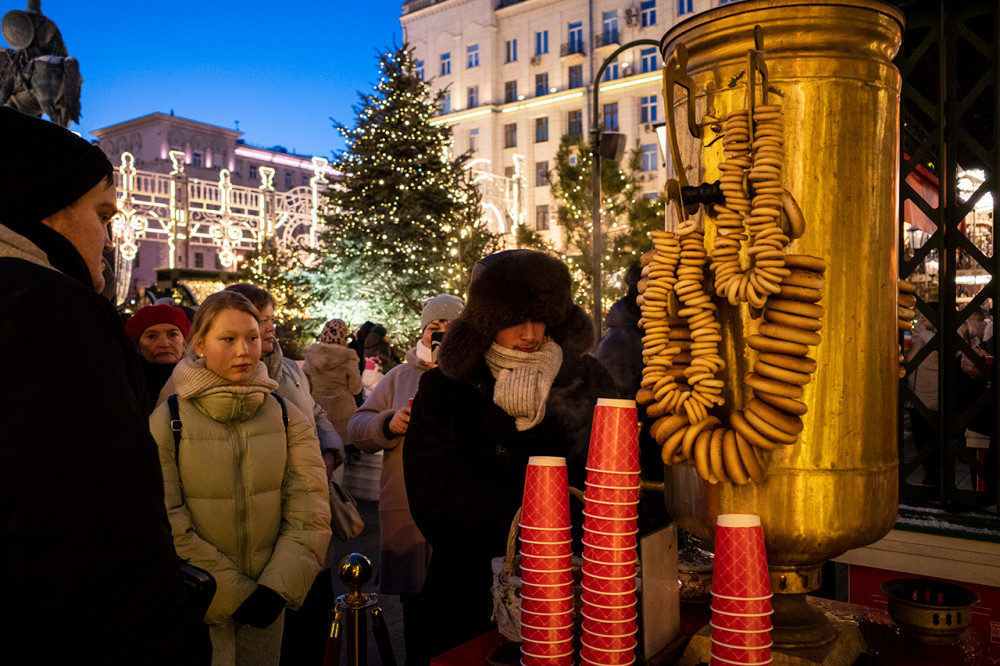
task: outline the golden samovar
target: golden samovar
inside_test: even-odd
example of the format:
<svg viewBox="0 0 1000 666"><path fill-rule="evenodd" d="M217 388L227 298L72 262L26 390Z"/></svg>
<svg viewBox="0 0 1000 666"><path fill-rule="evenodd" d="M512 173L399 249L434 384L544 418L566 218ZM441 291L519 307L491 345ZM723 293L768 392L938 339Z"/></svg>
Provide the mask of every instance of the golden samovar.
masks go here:
<svg viewBox="0 0 1000 666"><path fill-rule="evenodd" d="M782 104L785 117L784 187L795 197L806 219L808 232L788 249L827 261L822 342L810 351L819 365L802 399L808 406L799 442L773 452L766 480L758 485L710 484L698 477L691 462L666 467L666 504L682 529L712 540L717 514L754 512L762 518L772 579L776 647L798 648L831 642L834 633L827 619L809 608L804 595L820 586L820 568L827 560L880 539L893 527L897 513L897 222L901 76L892 61L901 41L903 14L886 4L861 0L757 0L726 5L679 23L660 40L666 71L685 71L692 94L675 94L672 78L664 99L677 101L666 112L677 128L677 155L687 182L715 182L723 156L718 124L729 112L747 107L748 53L754 51L764 59L770 104ZM748 306L732 307L723 302L718 309L724 337L719 351L728 364L725 399L728 405L745 406L748 391L741 381L755 355L743 342L755 326ZM693 103L697 138L688 131L688 108ZM706 244L711 246L715 228L706 222Z"/></svg>

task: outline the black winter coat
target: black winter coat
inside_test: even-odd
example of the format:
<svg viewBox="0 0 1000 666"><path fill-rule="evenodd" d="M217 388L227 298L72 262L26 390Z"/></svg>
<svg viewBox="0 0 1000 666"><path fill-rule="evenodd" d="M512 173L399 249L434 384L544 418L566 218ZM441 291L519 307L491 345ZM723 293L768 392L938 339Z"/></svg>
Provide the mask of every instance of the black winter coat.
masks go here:
<svg viewBox="0 0 1000 666"><path fill-rule="evenodd" d="M470 380L450 380L437 368L424 373L413 405L403 458L405 483L411 512L419 529L434 549L423 592L428 617L436 618L434 628L428 631L433 656L489 630L492 610L491 559L504 554L512 519L521 504L528 458L537 455L567 457L570 484L582 490L594 407L599 397L617 397L614 381L601 364L590 355L566 358L551 388L543 420L531 430L517 432L513 418L493 403L494 378L483 360Z"/></svg>
<svg viewBox="0 0 1000 666"><path fill-rule="evenodd" d="M188 612L164 504L163 484L155 446L140 405L142 385L134 348L110 302L90 289L91 279L73 246L53 232L35 242L52 257L72 258L58 266L69 275L6 253L0 260L0 375L3 381L0 411L0 556L4 563L0 579L0 641L6 656L20 655L34 663L115 664L207 664L211 658L206 626Z"/></svg>

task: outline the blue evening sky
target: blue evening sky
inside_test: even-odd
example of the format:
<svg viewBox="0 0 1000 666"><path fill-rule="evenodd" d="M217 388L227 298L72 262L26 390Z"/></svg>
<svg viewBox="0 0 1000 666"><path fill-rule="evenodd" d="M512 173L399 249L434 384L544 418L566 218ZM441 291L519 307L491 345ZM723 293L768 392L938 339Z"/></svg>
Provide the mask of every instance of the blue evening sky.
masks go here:
<svg viewBox="0 0 1000 666"><path fill-rule="evenodd" d="M300 154L330 157L333 150L344 148L343 138L331 127L330 117L352 127L358 90L367 92L378 78L376 54L401 43L400 0L288 0L281 2L255 0L166 0L158 2L146 0L42 0L41 11L58 25L70 55L78 59L83 78L81 123L70 127L90 140L89 131L158 111L229 128L239 127L247 144L265 147L281 145ZM25 0L0 0L0 16L12 9L27 9Z"/></svg>

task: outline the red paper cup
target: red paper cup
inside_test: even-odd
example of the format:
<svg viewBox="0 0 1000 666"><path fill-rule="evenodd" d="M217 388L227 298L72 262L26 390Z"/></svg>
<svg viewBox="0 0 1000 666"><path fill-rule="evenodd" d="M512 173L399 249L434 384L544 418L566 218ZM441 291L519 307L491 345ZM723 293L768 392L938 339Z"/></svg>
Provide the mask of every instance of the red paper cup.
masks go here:
<svg viewBox="0 0 1000 666"><path fill-rule="evenodd" d="M766 596L772 593L768 571L763 532L759 516L748 514L724 514L718 516L715 539L715 553L713 569L713 591L720 596L744 598L757 598Z"/></svg>
<svg viewBox="0 0 1000 666"><path fill-rule="evenodd" d="M584 514L600 518L616 518L623 519L627 518L636 519L638 514L638 507L637 503L631 502L621 502L603 501L587 498L585 502Z"/></svg>
<svg viewBox="0 0 1000 666"><path fill-rule="evenodd" d="M597 469L588 466L586 484L588 489L592 488L596 490L613 490L633 493L637 496L639 487L639 474L635 472L620 471Z"/></svg>
<svg viewBox="0 0 1000 666"><path fill-rule="evenodd" d="M574 598L572 595L557 599L547 599L527 597L522 592L521 599L521 604L522 614L527 613L538 615L563 614L568 614L572 612L574 607Z"/></svg>
<svg viewBox="0 0 1000 666"><path fill-rule="evenodd" d="M534 527L563 527L571 524L569 509L568 475L565 458L546 456L534 456L529 458L526 473L522 505L521 523Z"/></svg>
<svg viewBox="0 0 1000 666"><path fill-rule="evenodd" d="M533 643L560 643L571 642L573 637L573 629L571 623L559 628L539 628L525 625L522 623L520 636L521 635L522 641L529 641Z"/></svg>
<svg viewBox="0 0 1000 666"><path fill-rule="evenodd" d="M592 469L636 473L640 472L638 437L638 416L635 401L600 398L595 406L588 457L587 467Z"/></svg>
<svg viewBox="0 0 1000 666"><path fill-rule="evenodd" d="M757 631L737 631L720 628L712 624L711 635L712 641L722 644L736 647L755 648L769 647L772 645L771 630ZM522 613L522 622L524 616Z"/></svg>
<svg viewBox="0 0 1000 666"><path fill-rule="evenodd" d="M522 642L522 656L541 657L562 657L568 655L572 655L573 651L572 640L552 642L546 642L526 641Z"/></svg>
<svg viewBox="0 0 1000 666"><path fill-rule="evenodd" d="M519 527L519 535L521 539L537 542L550 543L561 543L571 538L570 525L556 528L540 528L528 526L522 523Z"/></svg>
<svg viewBox="0 0 1000 666"><path fill-rule="evenodd" d="M590 562L597 564L637 564L637 555L635 551L630 549L606 550L600 550L585 547L583 557L585 563Z"/></svg>
<svg viewBox="0 0 1000 666"><path fill-rule="evenodd" d="M627 666L635 661L634 650L608 651L594 649L589 646L582 646L580 654L582 664L598 666Z"/></svg>
<svg viewBox="0 0 1000 666"><path fill-rule="evenodd" d="M583 567L583 582L598 580L633 580L637 572L636 564L604 564L585 560Z"/></svg>
<svg viewBox="0 0 1000 666"><path fill-rule="evenodd" d="M583 539L583 543L585 547L589 546L594 549L601 550L607 549L612 550L617 550L630 549L634 552L637 548L636 533L620 535L592 532L584 529Z"/></svg>
<svg viewBox="0 0 1000 666"><path fill-rule="evenodd" d="M571 583L541 585L543 584L530 584L522 580L522 596L539 599L557 600L563 598L568 595L572 595L572 588Z"/></svg>
<svg viewBox="0 0 1000 666"><path fill-rule="evenodd" d="M573 581L573 573L572 568L568 568L560 570L547 570L525 569L522 562L521 578L523 585L527 586L534 585L550 586L565 585L572 585Z"/></svg>
<svg viewBox="0 0 1000 666"><path fill-rule="evenodd" d="M634 651L637 645L635 632L624 636L609 636L590 634L584 630L581 640L581 644L595 650L609 652Z"/></svg>
<svg viewBox="0 0 1000 666"><path fill-rule="evenodd" d="M590 606L595 609L602 609L602 611L594 611L595 619L605 620L612 616L617 617L617 613L613 613L600 617L604 609L616 609L623 608L635 610L637 602L634 586L632 590L602 592L589 589L584 586L581 596L584 606Z"/></svg>
<svg viewBox="0 0 1000 666"><path fill-rule="evenodd" d="M762 598L739 598L717 595L713 593L711 607L713 611L718 611L726 613L754 615L770 613L772 610L771 599L770 595Z"/></svg>
<svg viewBox="0 0 1000 666"><path fill-rule="evenodd" d="M712 626L731 631L740 631L753 632L768 631L772 628L771 615L739 615L729 614L713 611L711 622Z"/></svg>
<svg viewBox="0 0 1000 666"><path fill-rule="evenodd" d="M638 613L635 605L624 607L610 608L599 606L595 606L584 603L580 612L584 619L588 619L599 622L637 622Z"/></svg>
<svg viewBox="0 0 1000 666"><path fill-rule="evenodd" d="M530 556L547 557L572 557L572 540L567 540L556 542L544 542L521 539L521 545L520 550L522 557L526 555Z"/></svg>
<svg viewBox="0 0 1000 666"><path fill-rule="evenodd" d="M637 623L635 619L618 622L605 622L584 618L582 625L583 632L601 636L631 636L635 634L637 630Z"/></svg>
<svg viewBox="0 0 1000 666"><path fill-rule="evenodd" d="M567 626L572 626L572 614L568 612L563 613L541 614L524 612L522 608L521 619L521 625L530 627L552 629Z"/></svg>
<svg viewBox="0 0 1000 666"><path fill-rule="evenodd" d="M413 398L410 398L409 401L409 407L412 408L413 400Z"/></svg>
<svg viewBox="0 0 1000 666"><path fill-rule="evenodd" d="M584 521L584 530L594 533L610 534L615 535L625 535L637 533L637 520L633 518L618 519L614 518L601 518L590 516L585 516Z"/></svg>
<svg viewBox="0 0 1000 666"><path fill-rule="evenodd" d="M570 556L560 555L552 557L548 557L522 553L521 566L522 570L524 569L538 571L555 571L572 568L572 559Z"/></svg>
<svg viewBox="0 0 1000 666"><path fill-rule="evenodd" d="M521 666L573 666L572 654L555 657L538 657L522 654Z"/></svg>
<svg viewBox="0 0 1000 666"><path fill-rule="evenodd" d="M756 664L766 664L770 663L772 659L770 647L756 648L747 648L721 645L712 640L710 650L713 664L716 660L721 660L725 663L733 663L745 666Z"/></svg>

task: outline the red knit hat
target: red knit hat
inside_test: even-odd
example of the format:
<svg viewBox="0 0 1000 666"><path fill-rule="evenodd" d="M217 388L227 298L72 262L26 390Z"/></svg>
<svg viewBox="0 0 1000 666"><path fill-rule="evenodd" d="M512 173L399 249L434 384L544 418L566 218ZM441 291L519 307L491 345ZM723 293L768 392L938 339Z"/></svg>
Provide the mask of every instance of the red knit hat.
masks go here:
<svg viewBox="0 0 1000 666"><path fill-rule="evenodd" d="M127 335L137 342L144 331L151 326L159 324L172 324L178 327L186 339L190 329L190 322L181 308L165 305L144 306L126 321L125 328Z"/></svg>

